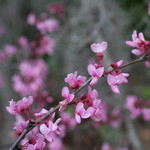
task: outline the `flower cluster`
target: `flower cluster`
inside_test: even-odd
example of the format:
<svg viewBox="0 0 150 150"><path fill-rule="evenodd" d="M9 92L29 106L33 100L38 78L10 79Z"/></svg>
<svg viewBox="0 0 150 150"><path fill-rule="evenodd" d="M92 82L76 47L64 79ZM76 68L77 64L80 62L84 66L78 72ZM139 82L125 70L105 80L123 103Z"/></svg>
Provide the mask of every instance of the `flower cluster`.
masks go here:
<svg viewBox="0 0 150 150"><path fill-rule="evenodd" d="M135 119L136 118L142 114L143 114L143 119L146 121L150 121L150 107L149 109L150 104L150 100L143 101L143 99L142 101L139 97L132 95L130 95L126 97L126 102L125 107L128 111L129 110L130 113L130 117L131 119Z"/></svg>
<svg viewBox="0 0 150 150"><path fill-rule="evenodd" d="M39 60L26 61L22 61L19 68L20 68L20 75L14 75L13 80L14 84L13 85L15 91L22 95L34 95L41 90L44 85L44 80L47 74L47 67L43 60L37 59Z"/></svg>
<svg viewBox="0 0 150 150"><path fill-rule="evenodd" d="M128 46L136 48L137 49L133 49L132 52L133 54L138 56L139 55L145 54L149 53L150 43L150 41L145 40L143 33L141 31L138 35L137 32L138 31L134 30L132 36L132 41L126 41L126 43ZM147 60L145 64L146 64L147 67L150 67L150 60Z"/></svg>

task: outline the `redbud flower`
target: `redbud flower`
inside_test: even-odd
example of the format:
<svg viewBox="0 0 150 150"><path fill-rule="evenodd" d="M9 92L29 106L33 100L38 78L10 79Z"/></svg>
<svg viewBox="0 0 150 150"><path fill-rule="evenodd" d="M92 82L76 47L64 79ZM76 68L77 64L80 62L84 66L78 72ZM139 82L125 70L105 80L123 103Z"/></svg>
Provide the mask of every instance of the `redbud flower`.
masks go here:
<svg viewBox="0 0 150 150"><path fill-rule="evenodd" d="M106 50L107 46L107 42L103 42L101 43L93 43L91 46L92 51L96 53L102 52Z"/></svg>
<svg viewBox="0 0 150 150"><path fill-rule="evenodd" d="M107 78L107 81L109 85L110 85L113 92L117 94L120 94L120 92L118 88L118 84L119 85L123 83L128 83L128 80L125 78L129 76L129 74L123 73L119 73L121 74L116 75L118 74L109 74Z"/></svg>
<svg viewBox="0 0 150 150"><path fill-rule="evenodd" d="M150 108L144 108L142 112L143 113L143 117L145 121L150 121Z"/></svg>
<svg viewBox="0 0 150 150"><path fill-rule="evenodd" d="M98 81L99 78L103 75L104 71L104 67L98 66L95 64L94 65L90 64L89 63L87 70L88 68L88 72L92 77L93 75L93 78L91 82L90 83L91 86L95 85Z"/></svg>
<svg viewBox="0 0 150 150"><path fill-rule="evenodd" d="M64 87L62 90L62 97L66 99L62 101L59 103L61 105L60 109L61 111L65 109L68 103L72 102L72 101L74 98L74 94L70 94L69 91L68 87Z"/></svg>
<svg viewBox="0 0 150 150"><path fill-rule="evenodd" d="M117 68L121 66L124 61L122 60L119 61L111 64L112 69L113 68Z"/></svg>
<svg viewBox="0 0 150 150"><path fill-rule="evenodd" d="M78 72L76 70L76 72L68 74L66 78L64 79L66 83L68 83L69 84L71 89L77 90L86 80L86 77L82 76L78 75L80 76L77 76Z"/></svg>
<svg viewBox="0 0 150 150"><path fill-rule="evenodd" d="M101 150L113 150L111 146L107 143L104 143L102 146Z"/></svg>
<svg viewBox="0 0 150 150"><path fill-rule="evenodd" d="M14 125L14 126L13 130L14 128L19 136L27 126L29 121L25 121L21 116L17 115L16 117L16 121Z"/></svg>
<svg viewBox="0 0 150 150"><path fill-rule="evenodd" d="M131 119L135 119L137 117L141 114L143 109L143 105L138 97L131 95L126 97L126 101L125 108L129 110L130 112L130 117Z"/></svg>
<svg viewBox="0 0 150 150"><path fill-rule="evenodd" d="M79 102L76 107L75 112L75 118L77 122L77 123L81 123L81 118L89 118L91 115L91 107L89 107L86 111L84 108L84 104L81 102Z"/></svg>
<svg viewBox="0 0 150 150"><path fill-rule="evenodd" d="M30 106L33 102L33 98L34 97L30 96L27 98L25 97L17 102L12 101L14 100L10 101L9 102L9 106L6 107L6 109L9 113L13 115L25 113L29 113L30 107Z"/></svg>
<svg viewBox="0 0 150 150"><path fill-rule="evenodd" d="M148 47L150 46L150 42L145 40L143 33L141 31L138 35L136 31L137 30L134 30L132 36L132 41L126 41L126 44L131 47L135 47L137 49L133 49L132 52L134 55L138 55L145 54L148 52Z"/></svg>
<svg viewBox="0 0 150 150"><path fill-rule="evenodd" d="M40 127L40 132L43 134L47 141L52 142L54 140L54 136L55 134L59 134L60 132L60 128L59 130L58 123L62 120L60 119L61 118L57 119L55 123L51 122L53 121L51 120L48 121L48 125L44 124L43 123Z"/></svg>

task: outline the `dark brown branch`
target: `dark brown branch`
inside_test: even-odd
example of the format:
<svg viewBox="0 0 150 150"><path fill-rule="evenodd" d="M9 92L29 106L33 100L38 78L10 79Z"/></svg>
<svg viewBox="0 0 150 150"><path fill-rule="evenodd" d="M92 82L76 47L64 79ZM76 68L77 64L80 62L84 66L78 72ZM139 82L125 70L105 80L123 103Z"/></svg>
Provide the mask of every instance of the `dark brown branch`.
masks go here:
<svg viewBox="0 0 150 150"><path fill-rule="evenodd" d="M18 150L18 145L20 142L25 136L28 132L32 130L35 126L39 124L44 120L47 118L48 118L48 116L59 110L60 106L61 105L57 105L56 107L51 110L46 114L37 120L37 122L32 122L31 120L28 124L28 125L21 134L11 147L9 150ZM121 69L134 64L141 62L146 61L150 59L150 54L148 54L144 55L144 56L140 58L130 62L123 65L118 68L117 69ZM90 83L93 78L94 77L90 77L78 90L74 93L75 95L79 92ZM103 76L105 76L112 72L116 70L116 69L114 69L110 71L104 73Z"/></svg>

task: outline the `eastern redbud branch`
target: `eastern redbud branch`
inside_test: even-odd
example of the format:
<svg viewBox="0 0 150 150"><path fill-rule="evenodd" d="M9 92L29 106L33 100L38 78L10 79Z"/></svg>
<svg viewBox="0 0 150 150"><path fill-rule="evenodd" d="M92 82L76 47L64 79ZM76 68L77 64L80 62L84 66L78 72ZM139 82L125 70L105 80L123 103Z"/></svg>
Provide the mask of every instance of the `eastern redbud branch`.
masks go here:
<svg viewBox="0 0 150 150"><path fill-rule="evenodd" d="M25 137L27 133L33 129L36 125L38 125L47 118L50 117L48 116L59 110L60 106L59 103L57 106L50 110L49 111L48 113L47 113L36 121L37 122L29 121L29 122L27 126L23 131L16 141L14 143L9 150L16 150L20 149L18 147L18 145L23 138ZM103 76L105 76L114 71L117 69L121 69L134 64L145 61L150 60L150 53L147 54L138 59L132 61L121 66L117 68L113 69L110 71L104 73ZM78 90L74 93L75 95L79 92L90 83L93 78L94 77L90 77Z"/></svg>

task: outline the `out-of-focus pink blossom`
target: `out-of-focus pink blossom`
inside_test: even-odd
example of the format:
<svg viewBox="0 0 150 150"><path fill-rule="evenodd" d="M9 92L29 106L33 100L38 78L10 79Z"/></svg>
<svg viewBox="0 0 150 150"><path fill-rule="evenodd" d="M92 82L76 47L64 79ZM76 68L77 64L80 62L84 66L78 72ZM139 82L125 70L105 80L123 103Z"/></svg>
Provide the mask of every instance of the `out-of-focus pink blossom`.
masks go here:
<svg viewBox="0 0 150 150"><path fill-rule="evenodd" d="M127 96L126 99L125 108L129 110L130 112L130 117L131 119L135 119L137 117L141 114L143 109L143 105L139 98L135 96L131 95L129 96Z"/></svg>
<svg viewBox="0 0 150 150"><path fill-rule="evenodd" d="M27 60L21 62L20 66L19 67L20 70L22 75L26 77L37 77L44 78L46 75L48 70L47 66L43 60L39 59L31 61L27 61Z"/></svg>
<svg viewBox="0 0 150 150"><path fill-rule="evenodd" d="M17 115L16 118L16 122L14 123L14 127L13 130L14 128L19 136L27 126L29 121L25 121L24 118L19 115Z"/></svg>
<svg viewBox="0 0 150 150"><path fill-rule="evenodd" d="M119 127L120 123L121 125L121 116L120 109L116 108L114 108L111 112L110 116L109 117L109 123L112 127L116 128Z"/></svg>
<svg viewBox="0 0 150 150"><path fill-rule="evenodd" d="M16 52L16 47L11 45L5 45L4 48L5 51L7 56L9 57L13 56Z"/></svg>
<svg viewBox="0 0 150 150"><path fill-rule="evenodd" d="M44 84L44 80L47 74L47 67L43 60L35 60L33 61L22 61L22 63L20 65L20 69L21 75L14 75L13 79L14 85L13 83L14 90L24 96L25 95L34 95L42 88Z"/></svg>
<svg viewBox="0 0 150 150"><path fill-rule="evenodd" d="M48 146L49 150L62 150L64 146L62 142L62 139L57 137L56 136L55 140L48 144Z"/></svg>
<svg viewBox="0 0 150 150"><path fill-rule="evenodd" d="M101 148L101 150L113 150L111 146L107 143L104 143Z"/></svg>
<svg viewBox="0 0 150 150"><path fill-rule="evenodd" d="M104 71L104 67L100 66L96 64L92 65L93 64L89 64L87 70L88 68L88 72L92 77L93 75L93 78L91 82L90 83L91 86L95 85L98 81L99 78L103 75Z"/></svg>
<svg viewBox="0 0 150 150"><path fill-rule="evenodd" d="M77 76L78 72L76 70L76 72L68 74L66 78L64 79L66 83L68 83L71 89L77 90L86 80L86 77L82 76L78 75L80 76Z"/></svg>
<svg viewBox="0 0 150 150"><path fill-rule="evenodd" d="M150 68L150 61L146 61L145 64L147 68Z"/></svg>
<svg viewBox="0 0 150 150"><path fill-rule="evenodd" d="M60 114L61 118L61 122L64 126L65 125L66 128L71 128L71 129L75 127L76 123L75 119L68 113L67 112L63 112Z"/></svg>
<svg viewBox="0 0 150 150"><path fill-rule="evenodd" d="M145 121L150 121L150 108L144 108L142 112L143 113L143 117Z"/></svg>
<svg viewBox="0 0 150 150"><path fill-rule="evenodd" d="M51 19L47 19L43 21L38 22L37 24L37 28L40 32L44 34L48 32L53 32L58 30L59 28L59 23L56 19L50 18Z"/></svg>
<svg viewBox="0 0 150 150"><path fill-rule="evenodd" d="M53 55L54 51L55 43L53 39L48 36L44 35L46 36L42 36L39 40L37 44L38 44L37 47L33 48L35 49L35 54L39 56L46 54L51 55ZM35 44L33 43L31 43L31 46Z"/></svg>
<svg viewBox="0 0 150 150"><path fill-rule="evenodd" d="M145 54L148 52L148 48L150 45L150 41L146 41L142 32L141 31L138 35L137 32L138 31L134 30L132 36L132 41L126 41L126 44L131 47L135 47L137 49L133 49L132 52L134 55L138 55Z"/></svg>
<svg viewBox="0 0 150 150"><path fill-rule="evenodd" d="M37 20L34 14L29 14L28 19L27 17L27 22L29 25L33 25L36 24Z"/></svg>
<svg viewBox="0 0 150 150"><path fill-rule="evenodd" d="M18 42L18 45L22 48L27 48L29 45L29 43L26 37L23 36L19 38L17 42Z"/></svg>

